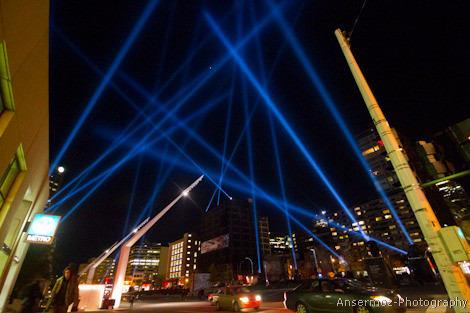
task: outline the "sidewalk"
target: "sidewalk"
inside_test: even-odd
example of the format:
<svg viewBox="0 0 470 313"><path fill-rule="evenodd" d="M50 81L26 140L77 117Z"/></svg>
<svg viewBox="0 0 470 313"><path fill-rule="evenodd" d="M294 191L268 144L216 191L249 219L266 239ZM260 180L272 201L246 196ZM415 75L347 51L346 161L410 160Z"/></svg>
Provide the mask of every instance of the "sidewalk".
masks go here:
<svg viewBox="0 0 470 313"><path fill-rule="evenodd" d="M407 286L403 287L399 290L399 294L407 301L407 307L409 308L418 307L413 304L417 304L421 302L424 303L433 303L427 307L426 313L455 313L454 309L442 305L443 301L448 300L447 290L442 286L426 285L424 286ZM412 306L408 305L412 304Z"/></svg>

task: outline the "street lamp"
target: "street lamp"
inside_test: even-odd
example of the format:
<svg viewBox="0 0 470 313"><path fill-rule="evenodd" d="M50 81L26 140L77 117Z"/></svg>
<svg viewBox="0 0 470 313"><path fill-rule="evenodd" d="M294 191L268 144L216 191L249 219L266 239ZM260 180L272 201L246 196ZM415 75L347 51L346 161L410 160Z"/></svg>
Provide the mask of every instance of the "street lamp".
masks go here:
<svg viewBox="0 0 470 313"><path fill-rule="evenodd" d="M337 274L334 264L335 263L335 259L330 255L330 260L332 265L333 271L336 275Z"/></svg>
<svg viewBox="0 0 470 313"><path fill-rule="evenodd" d="M246 257L245 256L245 260L248 259L251 263L251 275L253 276L254 275L254 271L253 262L251 259L252 258Z"/></svg>
<svg viewBox="0 0 470 313"><path fill-rule="evenodd" d="M319 271L318 269L318 265L317 261L316 254L315 250L313 248L311 249L310 249L313 253L316 267L317 275Z"/></svg>

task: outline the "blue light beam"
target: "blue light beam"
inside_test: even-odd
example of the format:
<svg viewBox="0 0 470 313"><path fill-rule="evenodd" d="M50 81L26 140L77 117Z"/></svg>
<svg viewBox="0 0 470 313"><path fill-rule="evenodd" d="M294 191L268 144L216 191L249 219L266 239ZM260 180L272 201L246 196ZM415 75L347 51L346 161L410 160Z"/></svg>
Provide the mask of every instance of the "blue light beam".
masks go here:
<svg viewBox="0 0 470 313"><path fill-rule="evenodd" d="M149 18L150 17L159 1L157 0L150 0L148 3L139 19L113 62L111 66L86 107L84 111L75 125L72 131L50 168L49 175L51 175L53 171L65 153L87 117L100 97L106 87L127 53L129 51L138 35Z"/></svg>
<svg viewBox="0 0 470 313"><path fill-rule="evenodd" d="M330 112L333 116L359 160L373 182L377 190L385 202L398 224L409 243L413 245L413 242L396 211L393 207L380 184L367 163L363 155L346 124L346 123L336 107L332 98L320 78L318 74L313 67L296 36L287 23L278 9L276 12L273 12L280 27L293 49L298 58L301 62L305 71L322 98Z"/></svg>
<svg viewBox="0 0 470 313"><path fill-rule="evenodd" d="M237 62L252 84L263 98L268 106L272 111L299 149L322 180L330 192L342 208L352 221L357 222L357 221L337 192L326 176L317 164L297 135L266 92L255 77L246 64L240 57L237 52L222 32L209 13L204 12L206 19L218 35L221 40L230 52L232 56ZM361 230L364 238L368 240L367 234Z"/></svg>

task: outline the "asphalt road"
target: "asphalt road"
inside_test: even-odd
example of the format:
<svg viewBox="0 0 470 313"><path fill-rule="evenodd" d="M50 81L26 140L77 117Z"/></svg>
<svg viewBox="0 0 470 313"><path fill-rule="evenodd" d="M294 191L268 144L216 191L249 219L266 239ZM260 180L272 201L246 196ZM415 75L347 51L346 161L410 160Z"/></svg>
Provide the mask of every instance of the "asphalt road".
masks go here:
<svg viewBox="0 0 470 313"><path fill-rule="evenodd" d="M207 300L203 301L191 296L190 299L185 301L181 301L181 296L174 295L169 297L159 296L148 296L134 302L133 308L129 309L129 303L125 302L121 302L121 307L113 310L101 310L97 312L115 311L124 313L141 313L154 312L177 313L216 312L215 306L212 306ZM426 301L446 300L447 296L442 289L419 287L415 286L400 291L401 296L409 301L407 313L453 313L454 311L443 307L435 308L431 305L425 305ZM261 294L263 301L261 306L258 312L275 313L285 313L292 312L284 308L282 301L284 290L274 290L270 289L257 292ZM248 309L244 312L257 312L253 309ZM232 311L216 311L218 312L230 312Z"/></svg>

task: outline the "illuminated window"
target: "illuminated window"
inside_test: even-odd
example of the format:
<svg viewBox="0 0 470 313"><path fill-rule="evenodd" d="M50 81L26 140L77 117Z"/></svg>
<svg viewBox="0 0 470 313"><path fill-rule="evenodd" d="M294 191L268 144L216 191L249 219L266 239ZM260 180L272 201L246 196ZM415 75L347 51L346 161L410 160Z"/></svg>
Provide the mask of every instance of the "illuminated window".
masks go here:
<svg viewBox="0 0 470 313"><path fill-rule="evenodd" d="M393 225L389 226L389 229L395 229L396 227L396 225Z"/></svg>
<svg viewBox="0 0 470 313"><path fill-rule="evenodd" d="M383 214L387 214L390 213L390 210L385 210L384 209Z"/></svg>
<svg viewBox="0 0 470 313"><path fill-rule="evenodd" d="M361 246L365 244L364 243L363 241L361 242L356 243Z"/></svg>
<svg viewBox="0 0 470 313"><path fill-rule="evenodd" d="M339 239L344 239L344 237L342 236L340 236Z"/></svg>
<svg viewBox="0 0 470 313"><path fill-rule="evenodd" d="M3 204L9 191L15 180L20 171L20 164L18 156L15 154L8 167L0 180L0 206Z"/></svg>
<svg viewBox="0 0 470 313"><path fill-rule="evenodd" d="M359 217L362 213L361 212L357 212L357 214Z"/></svg>
<svg viewBox="0 0 470 313"><path fill-rule="evenodd" d="M385 219L389 219L393 216L389 215L385 215L384 217Z"/></svg>
<svg viewBox="0 0 470 313"><path fill-rule="evenodd" d="M331 231L334 231L336 229L334 228L330 228Z"/></svg>
<svg viewBox="0 0 470 313"><path fill-rule="evenodd" d="M357 211L361 209L360 207L356 207L355 209L354 207L354 211Z"/></svg>
<svg viewBox="0 0 470 313"><path fill-rule="evenodd" d="M364 225L364 221L359 221L359 225Z"/></svg>
<svg viewBox="0 0 470 313"><path fill-rule="evenodd" d="M359 227L354 227L353 230L355 231L359 231Z"/></svg>
<svg viewBox="0 0 470 313"><path fill-rule="evenodd" d="M419 233L417 232L410 234L410 236L419 236Z"/></svg>
<svg viewBox="0 0 470 313"><path fill-rule="evenodd" d="M340 249L340 246L335 246L335 249L338 250Z"/></svg>
<svg viewBox="0 0 470 313"><path fill-rule="evenodd" d="M332 236L336 236L337 234L337 232L333 232L332 235Z"/></svg>
<svg viewBox="0 0 470 313"><path fill-rule="evenodd" d="M406 222L406 225L410 225L414 224L414 221L410 221Z"/></svg>
<svg viewBox="0 0 470 313"><path fill-rule="evenodd" d="M334 216L337 216L338 214L339 213L334 213Z"/></svg>
<svg viewBox="0 0 470 313"><path fill-rule="evenodd" d="M380 148L379 146L375 146L363 152L362 153L363 156L365 156L369 154L373 153L379 150Z"/></svg>
<svg viewBox="0 0 470 313"><path fill-rule="evenodd" d="M5 46L5 41L0 43L0 72L3 73L3 78L2 76L3 83L1 87L0 94L0 116L4 110L9 110L14 111L14 106L12 102L13 97L12 94L12 88L11 83L10 70L8 64L7 50Z"/></svg>
<svg viewBox="0 0 470 313"><path fill-rule="evenodd" d="M352 226L357 226L357 223L353 223Z"/></svg>

